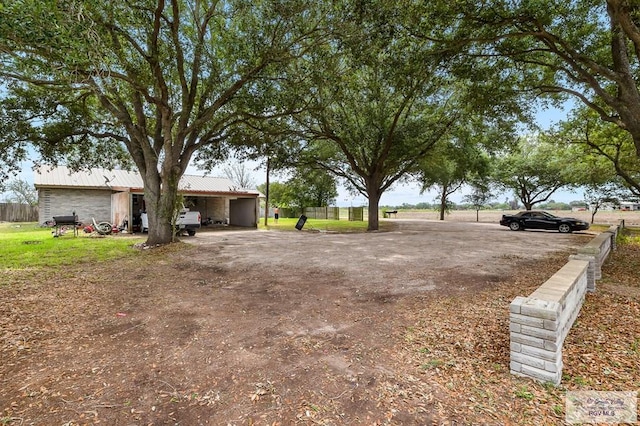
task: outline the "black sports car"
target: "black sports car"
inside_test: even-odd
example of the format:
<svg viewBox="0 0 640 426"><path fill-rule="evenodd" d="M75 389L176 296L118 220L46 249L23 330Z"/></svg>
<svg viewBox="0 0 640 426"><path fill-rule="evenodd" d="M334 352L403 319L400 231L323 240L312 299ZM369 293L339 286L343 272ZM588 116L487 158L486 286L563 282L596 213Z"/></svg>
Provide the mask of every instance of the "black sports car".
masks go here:
<svg viewBox="0 0 640 426"><path fill-rule="evenodd" d="M562 233L569 233L580 230L586 230L590 227L587 222L574 218L558 217L547 212L541 211L523 211L513 215L503 215L499 225L508 226L511 230L515 231L527 229L534 229L557 230Z"/></svg>

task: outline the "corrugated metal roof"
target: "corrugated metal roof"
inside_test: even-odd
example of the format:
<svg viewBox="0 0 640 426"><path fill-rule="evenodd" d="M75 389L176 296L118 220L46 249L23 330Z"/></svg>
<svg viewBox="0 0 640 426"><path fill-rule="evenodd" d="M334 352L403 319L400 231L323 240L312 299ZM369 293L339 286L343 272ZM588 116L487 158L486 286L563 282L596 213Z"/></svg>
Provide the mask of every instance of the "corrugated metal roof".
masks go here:
<svg viewBox="0 0 640 426"><path fill-rule="evenodd" d="M245 190L234 184L231 180L226 178L205 176L187 175L183 175L180 181L179 186L180 189L186 192L249 192L249 190ZM257 193L257 190L252 192Z"/></svg>
<svg viewBox="0 0 640 426"><path fill-rule="evenodd" d="M132 188L139 189L143 188L143 184L142 179L139 173L122 170L92 169L88 171L83 171L73 172L65 166L52 167L44 166L36 169L34 177L34 183L36 187L41 186L68 187L97 188L106 189L115 187L122 188Z"/></svg>
<svg viewBox="0 0 640 426"><path fill-rule="evenodd" d="M35 187L82 188L123 189L143 190L143 182L140 173L123 170L92 169L88 171L82 171L74 172L63 166L53 167L43 166L35 171L34 181ZM231 193L255 195L260 195L259 191L241 188L234 184L230 179L218 177L187 175L183 175L179 184L179 189L185 193L197 193L201 194L216 193Z"/></svg>

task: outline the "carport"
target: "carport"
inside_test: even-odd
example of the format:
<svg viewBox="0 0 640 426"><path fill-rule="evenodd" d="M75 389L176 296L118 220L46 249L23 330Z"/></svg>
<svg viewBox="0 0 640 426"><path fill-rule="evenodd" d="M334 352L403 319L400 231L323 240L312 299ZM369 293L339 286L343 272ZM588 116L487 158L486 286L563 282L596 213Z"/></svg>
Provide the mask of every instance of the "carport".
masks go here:
<svg viewBox="0 0 640 426"><path fill-rule="evenodd" d="M138 173L122 170L90 169L92 170L74 172L64 166L59 167L42 167L36 171L34 180L40 206L39 219L40 224L51 219L55 216L66 216L75 211L81 223L90 223L94 219L99 222L107 221L118 226L124 224L129 231L137 231L140 221L140 214L146 210L142 178ZM180 180L179 189L185 200L185 207L201 213L202 220L214 224L256 228L259 220L259 199L261 195L259 191L239 188L236 184L227 178L191 175L184 175Z"/></svg>

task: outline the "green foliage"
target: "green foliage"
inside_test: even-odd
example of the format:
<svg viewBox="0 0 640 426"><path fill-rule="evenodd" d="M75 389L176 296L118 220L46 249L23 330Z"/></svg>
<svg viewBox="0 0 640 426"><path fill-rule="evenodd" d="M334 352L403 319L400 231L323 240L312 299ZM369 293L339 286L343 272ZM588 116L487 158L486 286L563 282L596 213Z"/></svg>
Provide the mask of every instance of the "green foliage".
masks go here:
<svg viewBox="0 0 640 426"><path fill-rule="evenodd" d="M413 207L409 207L408 205L404 204L400 207L403 208L407 208L426 209L431 209L435 207L431 204L426 202L421 202L423 203L418 203Z"/></svg>
<svg viewBox="0 0 640 426"><path fill-rule="evenodd" d="M202 2L174 1L113 2L80 0L65 2L46 0L7 3L0 11L0 75L6 83L4 87L0 123L8 155L2 157L3 164L12 167L27 155L30 143L47 164L64 161L73 168L99 166L112 167L134 163L144 179L146 204L150 222L149 244L165 243L171 240L169 219L177 194L177 183L196 152L201 151L205 157L218 159L224 155L236 128L250 119L255 122L279 113L269 109L276 78L314 42L324 15L323 5L297 1L283 3L277 0Z"/></svg>
<svg viewBox="0 0 640 426"><path fill-rule="evenodd" d="M476 210L486 208L493 197L490 187L482 182L471 182L471 192L464 197L464 201Z"/></svg>
<svg viewBox="0 0 640 426"><path fill-rule="evenodd" d="M594 201L609 199L618 199L622 200L640 197L640 159L634 155L635 149L632 138L629 134L611 123L602 122L596 114L587 108L575 109L568 119L560 123L555 130L549 137L559 149L557 155L571 171L571 177L576 184L586 187L590 198Z"/></svg>
<svg viewBox="0 0 640 426"><path fill-rule="evenodd" d="M556 415L556 416L560 417L563 415L564 411L564 407L561 405L556 404L553 406L553 410Z"/></svg>
<svg viewBox="0 0 640 426"><path fill-rule="evenodd" d="M572 208L571 205L566 203L560 202L556 202L552 200L547 203L542 203L538 205L538 208L544 210L569 210L569 212Z"/></svg>
<svg viewBox="0 0 640 426"><path fill-rule="evenodd" d="M544 93L552 103L572 97L594 111L601 120L612 123L629 134L635 145L635 157L640 156L640 117L636 107L640 102L639 80L635 77L623 78L619 76L637 76L640 69L640 30L637 21L640 6L637 2L584 0L561 2L547 0L507 2L497 0L484 2L462 1L467 6L456 9L456 25L444 36L454 45L464 44L471 54L469 67L488 61L495 63L497 74L511 76L511 83L533 94Z"/></svg>
<svg viewBox="0 0 640 426"><path fill-rule="evenodd" d="M302 167L297 169L291 179L286 182L287 190L286 195L289 206L301 209L305 207L323 207L335 204L335 199L338 195L335 178L326 171L319 169L311 169Z"/></svg>
<svg viewBox="0 0 640 426"><path fill-rule="evenodd" d="M106 261L120 257L138 255L139 251L131 249L134 244L145 240L141 238L122 235L114 235L101 238L92 238L87 234L80 233L79 237L74 237L72 229L58 238L53 238L51 228L43 228L34 223L5 223L0 225L0 257L4 268L8 270L16 270L20 269L62 267L66 265L82 263L91 267L94 262Z"/></svg>
<svg viewBox="0 0 640 426"><path fill-rule="evenodd" d="M520 386L515 392L516 397L524 399L528 401L532 400L534 397L533 393L530 392L526 386Z"/></svg>
<svg viewBox="0 0 640 426"><path fill-rule="evenodd" d="M496 178L504 188L514 191L527 208L545 201L559 186L584 184L588 177L596 185L614 182L612 171L633 194L640 195L637 156L640 152L640 93L636 79L617 76L639 74L640 35L636 23L640 6L621 2L554 2L543 0L521 2L487 1L426 2L422 1L315 2L270 0L205 2L125 2L44 0L4 2L0 10L0 75L4 80L0 111L0 187L34 148L43 163L64 162L72 168L136 166L145 181L145 198L152 223L166 224L178 190L175 184L193 158L209 170L235 151L243 158L266 159L274 170L286 170L301 164L313 164L338 177L349 190L369 198L371 230L377 228L378 201L383 193L413 173L419 173L426 188L436 185L441 193L439 204L445 210L449 194L468 178L472 148L479 146L490 153L502 152ZM573 95L595 113L562 130L566 137L589 134L589 150L561 149L569 154L522 150L506 156L507 137L515 133L514 120L527 120L537 103L532 100L543 92L552 104ZM292 179L293 194L274 203L295 205L328 204L333 196L330 188L312 191L302 180ZM170 232L150 235L151 242L166 242ZM600 119L612 124L600 127L590 124ZM596 154L612 163L604 164Z"/></svg>
<svg viewBox="0 0 640 426"><path fill-rule="evenodd" d="M426 202L421 202L416 204L403 203L402 205L390 206L380 206L380 210L431 210L436 207L430 203Z"/></svg>
<svg viewBox="0 0 640 426"><path fill-rule="evenodd" d="M286 184L278 182L270 182L269 189L269 201L272 206L288 207L287 188ZM268 193L266 192L266 184L258 185L257 189L264 194Z"/></svg>
<svg viewBox="0 0 640 426"><path fill-rule="evenodd" d="M456 79L448 68L449 61L455 53L429 39L416 38L414 34L404 30L405 5L373 0L354 9L340 4L328 23L332 30L332 40L308 52L308 60L300 65L307 73L302 81L295 80L294 92L302 87L310 96L298 98L306 108L294 118L293 128L302 148L298 153L300 162L314 163L339 177L350 191L363 195L368 199L370 208L370 229L378 229L377 213L380 196L394 184L407 178L430 151L458 125L471 121L471 116L485 109L469 107L469 82L462 78ZM440 6L427 1L424 13L430 13L432 26L446 25L435 12ZM504 112L496 121L508 117Z"/></svg>
<svg viewBox="0 0 640 426"><path fill-rule="evenodd" d="M424 370L432 369L441 367L445 365L445 361L440 359L433 359L421 365L421 368Z"/></svg>
<svg viewBox="0 0 640 426"><path fill-rule="evenodd" d="M638 246L640 247L640 231L637 229L633 230L629 229L625 229L619 236L621 244L628 244Z"/></svg>
<svg viewBox="0 0 640 426"><path fill-rule="evenodd" d="M367 221L361 221L335 220L311 219L308 219L303 227L303 231L322 231L347 233L360 232L367 232ZM266 228L270 230L287 231L291 231L300 232L295 228L298 218L280 218L276 224L272 220ZM262 224L258 227L265 228Z"/></svg>
<svg viewBox="0 0 640 426"><path fill-rule="evenodd" d="M504 190L512 191L517 198L522 202L527 210L532 209L534 205L547 201L559 188L572 186L572 182L565 163L556 156L557 150L551 145L537 138L520 138L516 147L496 158L492 177L496 184Z"/></svg>
<svg viewBox="0 0 640 426"><path fill-rule="evenodd" d="M324 170L302 166L298 166L294 171L292 177L288 179L285 183L275 182L270 182L269 197L270 205L282 207L300 211L306 207L323 207L335 204L335 197L338 196L335 178ZM266 184L262 184L257 187L264 194L266 189Z"/></svg>
<svg viewBox="0 0 640 426"><path fill-rule="evenodd" d="M444 213L449 211L452 207L449 197L464 185L472 180L476 182L476 189L489 170L489 157L481 150L480 137L476 139L472 133L474 129L461 127L454 129L452 138L443 141L426 156L420 164L417 174L422 186L422 192L432 188L437 190L441 221L444 217ZM482 193L488 194L488 185ZM476 191L476 195L481 194Z"/></svg>

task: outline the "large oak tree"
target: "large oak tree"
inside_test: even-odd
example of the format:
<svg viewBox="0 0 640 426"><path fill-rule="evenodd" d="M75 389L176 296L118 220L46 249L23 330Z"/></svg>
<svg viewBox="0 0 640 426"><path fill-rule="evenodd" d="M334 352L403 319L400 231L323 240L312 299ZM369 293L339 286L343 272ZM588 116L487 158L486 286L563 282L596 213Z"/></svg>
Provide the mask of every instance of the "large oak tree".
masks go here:
<svg viewBox="0 0 640 426"><path fill-rule="evenodd" d="M60 157L77 168L98 164L114 166L131 159L144 180L144 194L149 216L149 244L170 242L172 235L169 218L177 207L178 183L195 153L204 148L222 146L232 128L249 117L253 120L275 113L264 109L266 101L261 98L286 64L303 54L317 32L321 6L301 1L257 0L252 2L238 1L137 0L122 2L96 0L2 2L0 9L0 75L4 80L1 127L11 129L4 141L12 156L5 164L11 165L29 154L26 146L29 142L47 163L56 163Z"/></svg>
<svg viewBox="0 0 640 426"><path fill-rule="evenodd" d="M479 67L475 75L462 67L456 57L458 51L425 38L416 37L407 30L405 12L400 5L391 1L355 2L352 8L337 9L331 17L331 38L323 45L310 51L301 65L309 76L301 82L296 82L296 87L305 86L304 109L294 117L294 128L301 143L300 161L312 162L338 176L351 191L364 195L368 201L368 230L377 230L379 226L379 200L383 193L416 170L423 158L455 128L477 114L504 106L506 97L499 97L505 87L490 81L491 88L479 77L486 68ZM507 107L497 121L508 121L514 109ZM430 2L434 11L443 2Z"/></svg>

